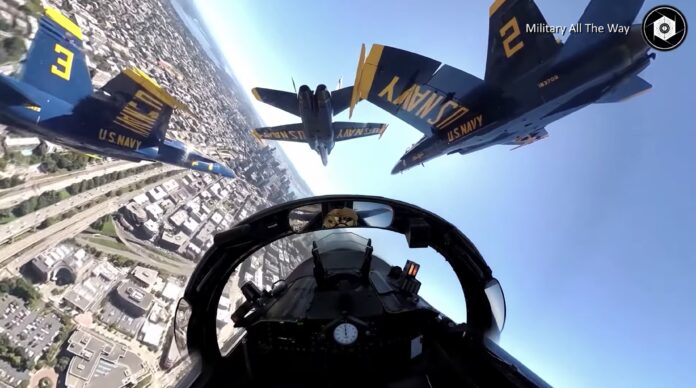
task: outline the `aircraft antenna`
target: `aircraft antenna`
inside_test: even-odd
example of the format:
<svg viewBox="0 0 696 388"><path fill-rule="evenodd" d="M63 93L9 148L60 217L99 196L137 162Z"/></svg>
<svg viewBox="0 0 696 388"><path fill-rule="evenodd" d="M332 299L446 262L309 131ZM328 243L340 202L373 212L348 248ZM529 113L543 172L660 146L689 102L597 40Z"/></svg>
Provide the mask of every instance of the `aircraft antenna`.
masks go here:
<svg viewBox="0 0 696 388"><path fill-rule="evenodd" d="M293 77L291 77L292 82L293 86L293 88L296 95L297 93L297 91L295 82Z"/></svg>
<svg viewBox="0 0 696 388"><path fill-rule="evenodd" d="M369 278L369 274L371 267L373 248L371 243L371 239L368 239L364 255L364 259L360 270L363 280L367 281Z"/></svg>
<svg viewBox="0 0 696 388"><path fill-rule="evenodd" d="M325 279L326 272L321 259L316 241L313 241L313 247L312 252L314 268L313 273L318 286L323 286Z"/></svg>

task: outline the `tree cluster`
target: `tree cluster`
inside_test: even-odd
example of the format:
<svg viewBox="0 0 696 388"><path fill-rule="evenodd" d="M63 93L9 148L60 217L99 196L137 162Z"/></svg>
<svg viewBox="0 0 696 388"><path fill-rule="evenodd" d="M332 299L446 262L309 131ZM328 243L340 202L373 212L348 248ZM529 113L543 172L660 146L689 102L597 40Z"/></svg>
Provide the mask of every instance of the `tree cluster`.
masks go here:
<svg viewBox="0 0 696 388"><path fill-rule="evenodd" d="M96 230L101 230L104 226L109 220L110 219L110 215L106 215L102 217L101 217L95 221L91 224L90 223L90 227Z"/></svg>
<svg viewBox="0 0 696 388"><path fill-rule="evenodd" d="M5 279L0 280L0 294L9 294L21 299L25 302L25 305L32 306L38 301L39 301L41 296L39 291L31 284L28 281L21 277Z"/></svg>
<svg viewBox="0 0 696 388"><path fill-rule="evenodd" d="M0 189L4 189L14 187L20 184L24 183L24 180L22 179L17 175L13 175L13 176L5 178L0 179Z"/></svg>
<svg viewBox="0 0 696 388"><path fill-rule="evenodd" d="M28 370L33 369L34 365L33 361L29 359L24 348L20 347L15 347L7 336L6 334L0 334L0 358L10 364L14 368L18 370Z"/></svg>
<svg viewBox="0 0 696 388"><path fill-rule="evenodd" d="M3 39L0 44L0 63L10 62L19 60L26 51L26 47L22 38L18 36L14 36L7 38Z"/></svg>
<svg viewBox="0 0 696 388"><path fill-rule="evenodd" d="M59 202L62 198L60 192L51 190L44 192L38 196L35 196L25 200L13 208L11 211L16 217L20 217Z"/></svg>
<svg viewBox="0 0 696 388"><path fill-rule="evenodd" d="M129 259L126 257L119 255L112 255L111 260L112 264L116 266L117 267L132 267L136 264L135 263L134 261Z"/></svg>
<svg viewBox="0 0 696 388"><path fill-rule="evenodd" d="M61 153L57 153L46 154L41 158L43 170L49 173L53 173L61 170L70 171L80 170L84 168L88 161L89 157L83 154L73 152Z"/></svg>

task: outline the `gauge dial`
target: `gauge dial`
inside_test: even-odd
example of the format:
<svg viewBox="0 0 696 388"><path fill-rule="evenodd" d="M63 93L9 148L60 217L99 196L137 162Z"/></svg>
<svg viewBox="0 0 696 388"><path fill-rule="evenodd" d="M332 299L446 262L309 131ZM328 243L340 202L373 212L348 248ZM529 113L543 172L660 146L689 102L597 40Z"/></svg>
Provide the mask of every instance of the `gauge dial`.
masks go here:
<svg viewBox="0 0 696 388"><path fill-rule="evenodd" d="M349 345L353 343L357 340L358 334L358 330L356 326L350 323L340 323L334 330L333 335L336 342L342 345Z"/></svg>

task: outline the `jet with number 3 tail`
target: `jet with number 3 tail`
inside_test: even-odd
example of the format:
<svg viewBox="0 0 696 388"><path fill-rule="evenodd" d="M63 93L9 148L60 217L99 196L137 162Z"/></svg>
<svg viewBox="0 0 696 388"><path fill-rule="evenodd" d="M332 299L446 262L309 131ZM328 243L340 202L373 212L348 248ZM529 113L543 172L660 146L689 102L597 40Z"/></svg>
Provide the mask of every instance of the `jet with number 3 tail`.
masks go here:
<svg viewBox="0 0 696 388"><path fill-rule="evenodd" d="M333 117L348 108L354 87L339 88L331 93L322 83L313 91L306 85L302 85L297 93L255 87L252 91L257 100L278 108L301 118L301 123L254 129L252 133L256 138L280 141L303 142L307 144L320 155L323 165L327 165L329 155L334 146L336 141L348 140L373 135L383 135L387 127L386 124L345 122L334 122Z"/></svg>
<svg viewBox="0 0 696 388"><path fill-rule="evenodd" d="M564 44L555 38L533 0L496 0L490 7L488 54L484 80L430 58L396 48L374 44L366 58L363 44L351 101L350 112L358 101L365 99L394 115L422 132L424 136L399 161L391 173L400 172L442 155L470 153L498 144L520 147L547 137L546 125L590 104L618 102L650 89L651 85L638 76L656 56L643 39L640 25L632 25L644 0L591 0ZM591 29L590 25L604 28L603 34Z"/></svg>
<svg viewBox="0 0 696 388"><path fill-rule="evenodd" d="M49 8L39 22L39 28L28 52L22 70L17 78L0 75L0 122L35 134L49 141L87 153L134 161L146 160L157 161L232 178L236 176L229 167L206 156L180 141L166 138L168 122L175 108L186 109L180 102L166 92L152 79L138 69L126 69L98 90L93 89L82 45L83 38L81 30L75 23L55 9Z"/></svg>

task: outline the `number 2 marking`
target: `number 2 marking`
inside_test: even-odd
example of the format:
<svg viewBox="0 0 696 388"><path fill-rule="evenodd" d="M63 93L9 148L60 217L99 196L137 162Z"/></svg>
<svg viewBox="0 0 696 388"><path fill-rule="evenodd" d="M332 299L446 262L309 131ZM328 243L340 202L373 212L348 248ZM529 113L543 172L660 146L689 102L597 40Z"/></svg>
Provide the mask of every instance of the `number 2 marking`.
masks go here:
<svg viewBox="0 0 696 388"><path fill-rule="evenodd" d="M71 80L70 79L71 73L71 69L73 61L74 53L59 44L55 44L54 51L59 54L54 65L51 66L51 73L60 77L67 81Z"/></svg>
<svg viewBox="0 0 696 388"><path fill-rule="evenodd" d="M515 45L511 47L512 41L519 37L521 32L517 21L515 17L513 17L499 30L500 36L504 38L503 45L506 57L509 58L522 48L524 47L524 43L521 41L517 42Z"/></svg>

